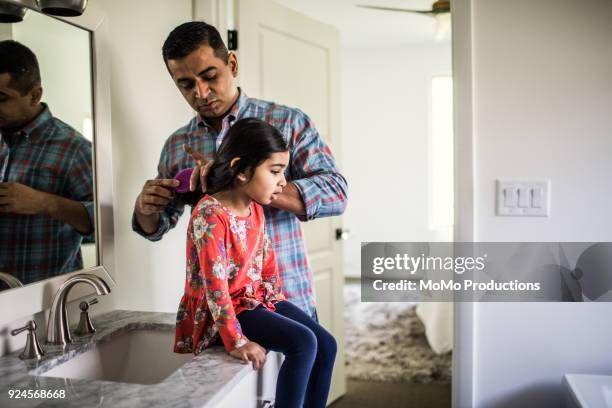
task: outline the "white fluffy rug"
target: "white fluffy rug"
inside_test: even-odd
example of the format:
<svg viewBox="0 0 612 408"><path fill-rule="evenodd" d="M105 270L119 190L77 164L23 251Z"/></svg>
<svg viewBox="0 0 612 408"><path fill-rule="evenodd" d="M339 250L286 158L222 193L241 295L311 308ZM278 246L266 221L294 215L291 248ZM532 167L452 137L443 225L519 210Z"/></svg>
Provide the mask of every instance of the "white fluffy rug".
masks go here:
<svg viewBox="0 0 612 408"><path fill-rule="evenodd" d="M405 303L361 303L360 298L360 284L346 284L345 289L345 326L346 334L345 345L347 376L352 379L394 382L415 382L419 383L442 382L451 382L451 353L436 356L427 343L423 325L415 313L415 304Z"/></svg>

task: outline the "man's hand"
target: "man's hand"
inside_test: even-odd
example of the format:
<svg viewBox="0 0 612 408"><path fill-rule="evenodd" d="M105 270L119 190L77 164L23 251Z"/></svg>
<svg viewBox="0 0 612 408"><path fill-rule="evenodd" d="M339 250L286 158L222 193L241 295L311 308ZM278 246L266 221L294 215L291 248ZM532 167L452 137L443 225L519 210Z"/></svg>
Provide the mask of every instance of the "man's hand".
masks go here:
<svg viewBox="0 0 612 408"><path fill-rule="evenodd" d="M36 215L43 214L48 215L48 210L46 207L47 201L45 198L47 194L20 183L14 182L8 182L4 183L0 183L0 212L5 213L11 213L25 215Z"/></svg>
<svg viewBox="0 0 612 408"><path fill-rule="evenodd" d="M144 185L140 194L138 195L135 206L135 212L136 220L145 233L150 234L157 232L160 214L165 210L166 206L173 196L172 187L176 187L181 183L177 180L173 179L155 179L151 180L147 180Z"/></svg>
<svg viewBox="0 0 612 408"><path fill-rule="evenodd" d="M244 364L248 364L251 360L254 369L256 370L260 368L265 364L266 358L266 350L255 342L249 341L247 344L230 352L231 356L236 358L242 360Z"/></svg>
<svg viewBox="0 0 612 408"><path fill-rule="evenodd" d="M85 206L80 202L49 193L36 190L28 186L14 182L0 183L0 213L11 213L25 215L42 215L54 218L70 225L83 234L90 234L93 230L94 226L91 222Z"/></svg>
<svg viewBox="0 0 612 408"><path fill-rule="evenodd" d="M195 191L199 182L202 192L206 192L206 179L209 171L214 161L207 161L204 155L200 153L193 150L192 148L185 144L183 144L183 150L190 155L195 160L197 164L192 173L190 180L190 191Z"/></svg>
<svg viewBox="0 0 612 408"><path fill-rule="evenodd" d="M281 194L271 201L270 206L276 208L280 209L302 216L306 215L306 209L301 197L301 195L298 189L294 183L289 182L283 189Z"/></svg>
<svg viewBox="0 0 612 408"><path fill-rule="evenodd" d="M155 215L161 213L165 210L166 206L173 196L172 188L176 187L180 184L178 180L172 179L153 179L146 181L137 199L135 209L138 214L146 216Z"/></svg>

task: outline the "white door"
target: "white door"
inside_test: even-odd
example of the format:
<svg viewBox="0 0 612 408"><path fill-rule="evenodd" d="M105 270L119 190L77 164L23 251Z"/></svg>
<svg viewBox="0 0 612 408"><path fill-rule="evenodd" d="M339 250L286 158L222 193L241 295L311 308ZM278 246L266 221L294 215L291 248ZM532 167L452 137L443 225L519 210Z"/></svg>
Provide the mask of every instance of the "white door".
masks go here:
<svg viewBox="0 0 612 408"><path fill-rule="evenodd" d="M324 140L330 145L336 159L340 158L339 109L339 35L335 29L268 0L238 0L233 14L237 17L238 41L238 53L240 68L240 83L249 96L272 101L301 109L311 117ZM345 393L344 352L342 244L335 237L335 231L342 227L341 216L321 219L302 224L305 233L308 255L314 274L318 316L321 324L333 334L339 344L329 402L333 401Z"/></svg>

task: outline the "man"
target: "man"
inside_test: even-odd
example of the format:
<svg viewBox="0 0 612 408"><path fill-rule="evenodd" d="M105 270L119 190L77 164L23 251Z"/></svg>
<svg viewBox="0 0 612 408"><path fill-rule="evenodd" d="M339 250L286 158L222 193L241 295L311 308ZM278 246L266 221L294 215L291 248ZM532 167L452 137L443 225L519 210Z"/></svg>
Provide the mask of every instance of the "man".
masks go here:
<svg viewBox="0 0 612 408"><path fill-rule="evenodd" d="M235 83L239 69L236 55L228 51L217 29L203 22L188 22L177 27L170 33L163 46L163 58L170 75L186 100L198 114L188 124L171 135L164 145L159 162L157 178L146 182L136 201L132 228L151 241L159 240L167 231L175 226L184 208L173 199L172 188L178 184L173 178L179 171L189 167L196 167L191 187L193 191L199 175L203 190L205 177L209 164L230 126L240 118L255 117L266 121L281 131L290 146L291 160L286 174L288 182L282 193L265 210L268 230L274 243L279 270L288 299L310 315L316 317L312 275L308 262L299 220L306 221L321 217L339 215L344 211L347 201L347 182L339 172L329 148L321 138L308 117L299 110L248 97Z"/></svg>
<svg viewBox="0 0 612 408"><path fill-rule="evenodd" d="M37 58L29 48L15 41L0 41L0 271L10 273L25 284L83 268L80 246L83 236L92 233L94 227L93 214L92 146L90 142L69 126L53 116L48 106L41 102L43 92Z"/></svg>

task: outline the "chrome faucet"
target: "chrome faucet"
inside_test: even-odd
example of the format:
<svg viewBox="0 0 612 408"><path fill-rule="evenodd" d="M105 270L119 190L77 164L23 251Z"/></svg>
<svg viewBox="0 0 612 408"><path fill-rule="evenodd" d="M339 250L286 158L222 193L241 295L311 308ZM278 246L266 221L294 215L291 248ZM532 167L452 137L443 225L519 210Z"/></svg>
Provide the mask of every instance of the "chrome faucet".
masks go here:
<svg viewBox="0 0 612 408"><path fill-rule="evenodd" d="M7 287L12 288L23 287L23 285L21 281L14 276L10 274L2 272L0 272L0 281L6 282L5 283L9 286Z"/></svg>
<svg viewBox="0 0 612 408"><path fill-rule="evenodd" d="M57 344L64 345L72 341L68 325L66 302L68 294L72 287L79 283L86 283L90 285L95 289L98 297L110 293L110 289L107 283L101 278L92 274L79 274L72 277L62 284L55 295L51 307L47 329L47 344Z"/></svg>
<svg viewBox="0 0 612 408"><path fill-rule="evenodd" d="M30 359L39 359L46 354L41 347L39 343L37 338L36 331L37 326L35 321L31 319L25 326L11 331L11 335L15 336L22 332L27 330L28 332L26 343L25 347L23 351L18 357L25 360Z"/></svg>

